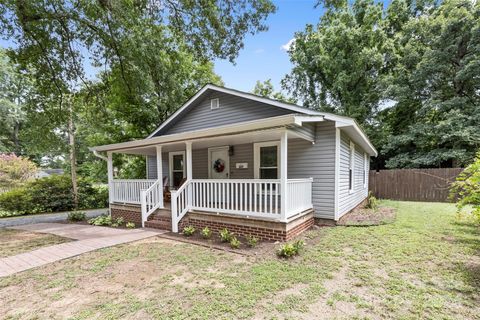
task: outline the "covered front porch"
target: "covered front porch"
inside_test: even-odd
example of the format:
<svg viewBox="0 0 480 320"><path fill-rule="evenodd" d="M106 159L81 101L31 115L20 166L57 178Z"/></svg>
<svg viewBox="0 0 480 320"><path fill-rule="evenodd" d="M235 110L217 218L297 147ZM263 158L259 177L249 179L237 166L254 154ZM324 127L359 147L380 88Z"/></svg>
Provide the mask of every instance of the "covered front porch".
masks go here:
<svg viewBox="0 0 480 320"><path fill-rule="evenodd" d="M124 205L140 208L142 227L152 214L160 211L164 214L169 211L171 219L171 231L178 232L181 219L189 212L212 214L286 223L312 211L312 177L289 177L288 146L295 143L312 144L314 140L309 135L286 127L259 130L180 141L175 141L108 151L107 156L110 205ZM124 180L115 178L112 158L114 153L142 155L147 158L147 179Z"/></svg>

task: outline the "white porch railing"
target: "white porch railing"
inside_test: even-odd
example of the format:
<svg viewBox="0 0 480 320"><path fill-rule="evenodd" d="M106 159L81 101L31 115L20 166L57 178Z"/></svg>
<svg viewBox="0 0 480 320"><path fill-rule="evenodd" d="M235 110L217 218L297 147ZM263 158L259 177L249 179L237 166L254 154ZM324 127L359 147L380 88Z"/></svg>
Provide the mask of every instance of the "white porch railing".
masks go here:
<svg viewBox="0 0 480 320"><path fill-rule="evenodd" d="M133 180L129 179L127 180L115 179L111 181L110 203L115 202L124 203L141 204L140 190L145 190L151 187L157 180L155 179L139 179Z"/></svg>
<svg viewBox="0 0 480 320"><path fill-rule="evenodd" d="M191 207L189 204L191 200L191 188L192 190L191 180L187 180L179 189L171 192L171 203L172 225L172 232L178 232L178 224Z"/></svg>
<svg viewBox="0 0 480 320"><path fill-rule="evenodd" d="M233 179L223 180L205 179L203 180L191 180L192 194L191 208L204 211L238 214L255 217L261 217L279 219L281 214L280 207L280 180L252 179Z"/></svg>
<svg viewBox="0 0 480 320"><path fill-rule="evenodd" d="M141 206L142 224L142 228L149 217L157 208L163 207L163 184L161 179L159 179L146 190L140 190Z"/></svg>
<svg viewBox="0 0 480 320"><path fill-rule="evenodd" d="M298 213L300 213L313 207L312 202L312 188L313 178L308 178L306 179L288 179L287 182L287 193L286 191L288 201L287 202L287 218Z"/></svg>

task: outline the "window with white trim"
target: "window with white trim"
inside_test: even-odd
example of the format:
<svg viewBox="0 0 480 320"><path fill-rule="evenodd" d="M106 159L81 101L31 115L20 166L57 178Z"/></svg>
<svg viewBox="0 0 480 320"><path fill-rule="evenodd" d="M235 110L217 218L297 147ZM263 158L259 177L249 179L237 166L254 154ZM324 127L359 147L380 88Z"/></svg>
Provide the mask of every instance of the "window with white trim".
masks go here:
<svg viewBox="0 0 480 320"><path fill-rule="evenodd" d="M254 143L254 175L256 179L279 179L279 141L274 142Z"/></svg>
<svg viewBox="0 0 480 320"><path fill-rule="evenodd" d="M212 111L214 109L218 109L219 107L219 98L214 98L216 99L211 99L211 107Z"/></svg>
<svg viewBox="0 0 480 320"><path fill-rule="evenodd" d="M349 191L352 192L354 188L354 181L355 155L355 146L353 142L351 141L350 142L349 164Z"/></svg>
<svg viewBox="0 0 480 320"><path fill-rule="evenodd" d="M186 152L182 151L177 152L169 152L169 163L170 185L176 188L180 186L183 180L186 176L185 165L184 158L185 160L185 153Z"/></svg>
<svg viewBox="0 0 480 320"><path fill-rule="evenodd" d="M367 187L368 175L368 157L367 153L364 153L364 157L363 176L363 187L365 188Z"/></svg>

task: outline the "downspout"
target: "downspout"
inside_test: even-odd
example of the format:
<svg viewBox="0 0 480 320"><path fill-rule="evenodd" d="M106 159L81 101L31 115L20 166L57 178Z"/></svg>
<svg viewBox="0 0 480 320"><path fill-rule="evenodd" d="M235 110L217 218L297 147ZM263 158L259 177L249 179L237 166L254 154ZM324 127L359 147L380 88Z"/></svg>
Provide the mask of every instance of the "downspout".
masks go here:
<svg viewBox="0 0 480 320"><path fill-rule="evenodd" d="M95 156L105 161L108 161L108 158L100 154L99 154L97 150L95 150L89 149L93 152L94 156Z"/></svg>

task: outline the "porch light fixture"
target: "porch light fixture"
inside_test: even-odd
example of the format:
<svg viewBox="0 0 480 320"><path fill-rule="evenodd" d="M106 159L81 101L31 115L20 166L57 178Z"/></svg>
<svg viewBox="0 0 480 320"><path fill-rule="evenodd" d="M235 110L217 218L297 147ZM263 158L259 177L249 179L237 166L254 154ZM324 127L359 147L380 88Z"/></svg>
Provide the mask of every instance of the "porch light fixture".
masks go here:
<svg viewBox="0 0 480 320"><path fill-rule="evenodd" d="M233 146L229 146L228 152L229 156L233 156L234 154L234 147Z"/></svg>

